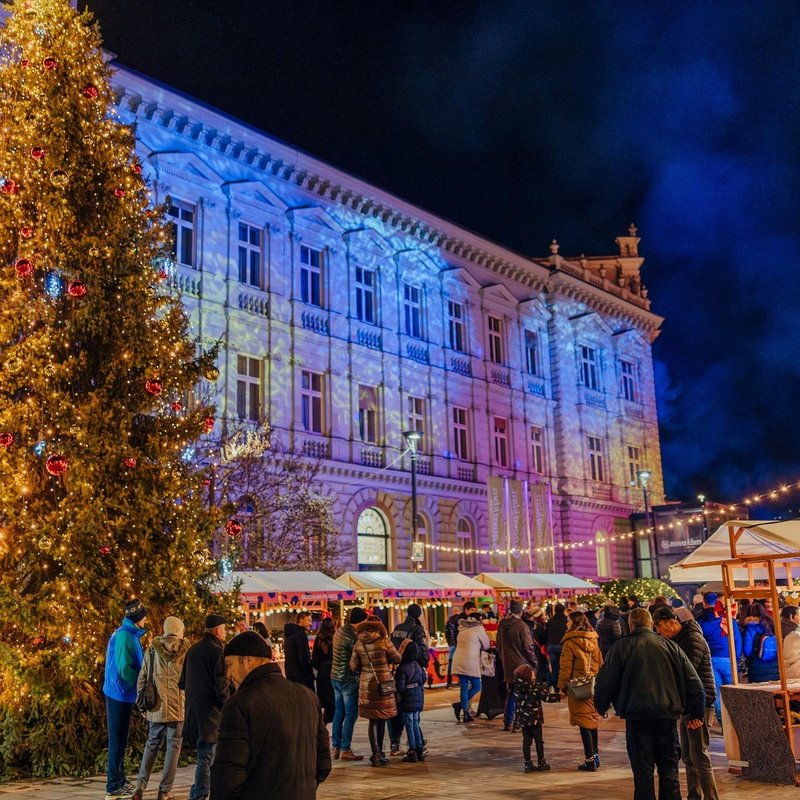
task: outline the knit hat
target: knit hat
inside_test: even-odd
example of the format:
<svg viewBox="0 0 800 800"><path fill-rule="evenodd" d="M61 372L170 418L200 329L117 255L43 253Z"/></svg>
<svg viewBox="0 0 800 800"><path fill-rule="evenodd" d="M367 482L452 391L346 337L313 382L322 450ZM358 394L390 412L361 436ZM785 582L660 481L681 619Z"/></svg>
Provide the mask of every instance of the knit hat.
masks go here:
<svg viewBox="0 0 800 800"><path fill-rule="evenodd" d="M135 599L128 601L125 605L125 617L134 623L138 623L147 616L147 611L139 599Z"/></svg>
<svg viewBox="0 0 800 800"><path fill-rule="evenodd" d="M522 603L518 600L510 601L509 608L510 613L518 615L522 613L523 607Z"/></svg>
<svg viewBox="0 0 800 800"><path fill-rule="evenodd" d="M407 612L408 616L418 620L422 616L422 607L415 603L413 603L408 606Z"/></svg>
<svg viewBox="0 0 800 800"><path fill-rule="evenodd" d="M237 635L226 644L224 648L224 656L248 656L266 658L271 658L272 653L269 647L263 638L258 634L252 631L246 631Z"/></svg>
<svg viewBox="0 0 800 800"><path fill-rule="evenodd" d="M184 637L184 623L178 618L174 616L169 616L164 620L163 631L165 636L173 635L181 639Z"/></svg>
<svg viewBox="0 0 800 800"><path fill-rule="evenodd" d="M716 604L718 597L717 593L713 592L708 592L703 595L703 599L706 605L713 607Z"/></svg>
<svg viewBox="0 0 800 800"><path fill-rule="evenodd" d="M401 658L401 663L409 663L412 661L416 660L418 653L418 647L413 641L407 640L408 642L403 651Z"/></svg>
<svg viewBox="0 0 800 800"><path fill-rule="evenodd" d="M674 610L668 606L658 606L652 610L652 615L654 624L659 623L657 622L668 620L677 620L677 616Z"/></svg>
<svg viewBox="0 0 800 800"><path fill-rule="evenodd" d="M364 621L368 618L368 614L363 608L359 607L354 607L350 612L349 622L354 625L358 624Z"/></svg>
<svg viewBox="0 0 800 800"><path fill-rule="evenodd" d="M682 622L686 622L694 619L694 615L692 614L691 610L685 607L686 606L682 606L675 609L675 614L678 620Z"/></svg>
<svg viewBox="0 0 800 800"><path fill-rule="evenodd" d="M218 614L211 614L206 617L204 625L205 629L209 630L217 627L221 625L226 625L227 621L226 618Z"/></svg>

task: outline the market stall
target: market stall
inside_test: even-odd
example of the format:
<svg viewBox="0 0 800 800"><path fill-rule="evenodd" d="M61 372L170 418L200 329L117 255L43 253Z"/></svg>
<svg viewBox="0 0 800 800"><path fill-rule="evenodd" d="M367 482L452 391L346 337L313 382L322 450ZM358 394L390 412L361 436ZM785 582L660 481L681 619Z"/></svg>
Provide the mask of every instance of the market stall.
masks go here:
<svg viewBox="0 0 800 800"><path fill-rule="evenodd" d="M670 568L670 577L673 582L701 583L721 580L729 631L734 624L729 600L770 598L774 609L779 609L779 593L795 593L800 591L800 520L765 522L746 520L732 520L725 523L691 554ZM797 768L800 751L800 726L793 724L791 704L800 703L800 682L787 682L784 666L782 638L778 629L776 640L780 681L741 685L739 677L733 636L728 638L733 670L733 685L722 687L723 727L727 754L732 770L752 779L772 783L797 784Z"/></svg>
<svg viewBox="0 0 800 800"><path fill-rule="evenodd" d="M481 573L475 579L494 589L498 596L526 599L540 598L561 599L579 593L584 594L599 591L599 587L590 582L565 573Z"/></svg>

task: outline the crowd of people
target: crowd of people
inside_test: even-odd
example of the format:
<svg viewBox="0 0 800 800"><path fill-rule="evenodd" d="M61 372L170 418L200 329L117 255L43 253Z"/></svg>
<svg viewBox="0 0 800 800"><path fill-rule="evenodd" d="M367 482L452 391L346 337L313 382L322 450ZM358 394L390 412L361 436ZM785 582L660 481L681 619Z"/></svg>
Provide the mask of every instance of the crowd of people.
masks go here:
<svg viewBox="0 0 800 800"><path fill-rule="evenodd" d="M145 651L141 645L148 613L138 599L127 602L123 620L108 642L104 681L109 743L106 797L143 799L159 750L166 749L157 800L170 800L183 738L195 742L197 757L190 800L290 797L312 800L335 760L362 761L364 756L353 751L353 731L358 717L368 720L369 764L377 769L390 762L384 745L388 729L389 755L411 764L426 760L427 746L420 723L430 650L419 604L408 605L406 618L389 633L382 620L359 606L350 610L342 626L324 617L310 648L311 614L303 611L284 630L284 670L274 660L267 628L260 622L228 639L228 620L214 613L206 617L204 635L190 646L181 620L170 615ZM484 625L488 611L469 600L447 619L448 686L456 676L461 698L452 705L456 720L465 725L475 721L474 699L481 689L486 657L493 658L497 685L504 696L503 730L521 733L524 772L550 771L545 755L543 703L566 701L571 725L577 728L582 752L576 769L592 773L601 767L598 731L611 706L625 720L627 748L634 779L634 800L655 800L654 771L659 777L659 800L679 800L678 763L682 757L688 777L688 800L718 800L708 749L710 731L721 732L720 686L732 680L731 636L737 665L753 682L778 679L776 635L783 636L787 677L800 677L800 621L796 605L781 608L778 625L769 601L731 608L732 628L716 594L696 595L692 608L660 596L645 609L634 595L627 598L623 609L610 604L595 610L580 609L575 601L543 608L532 602L510 601L492 643ZM136 781L129 784L123 764L131 718L136 708L147 716L148 736Z"/></svg>

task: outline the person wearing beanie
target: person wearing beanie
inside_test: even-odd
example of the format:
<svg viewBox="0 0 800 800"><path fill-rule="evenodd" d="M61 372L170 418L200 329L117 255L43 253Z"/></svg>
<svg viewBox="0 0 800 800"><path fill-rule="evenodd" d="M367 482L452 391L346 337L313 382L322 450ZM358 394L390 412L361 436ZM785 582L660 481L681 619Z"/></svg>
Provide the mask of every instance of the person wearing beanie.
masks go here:
<svg viewBox="0 0 800 800"><path fill-rule="evenodd" d="M367 612L362 607L355 607L350 610L347 622L333 634L333 657L331 669L331 681L334 693L334 715L331 736L334 759L358 761L363 759L363 755L357 755L352 750L352 739L354 727L358 716L358 688L359 676L351 671L349 663L357 637L357 626L368 618Z"/></svg>
<svg viewBox="0 0 800 800"><path fill-rule="evenodd" d="M496 643L497 657L500 661L507 690L504 718L504 731L512 730L512 723L515 724L515 702L513 688L515 670L522 665L529 665L535 673L537 666L537 659L534 645L529 627L520 617L523 607L521 602L514 600L509 605L509 613L499 622Z"/></svg>
<svg viewBox="0 0 800 800"><path fill-rule="evenodd" d="M422 737L419 722L421 713L424 703L424 691L426 675L416 660L416 645L408 638L400 648L401 662L395 671L395 678L397 693L398 714L402 715L408 740L408 752L403 756L402 761L408 763L425 761Z"/></svg>
<svg viewBox="0 0 800 800"><path fill-rule="evenodd" d="M108 733L108 753L106 798L131 797L134 788L127 780L124 768L124 757L128 740L130 723L137 692L137 680L142 663L143 655L140 639L144 635L147 611L139 599L133 599L125 602L123 622L110 637L107 647L104 673L103 692L105 697Z"/></svg>
<svg viewBox="0 0 800 800"><path fill-rule="evenodd" d="M210 788L213 800L315 800L318 785L327 778L331 770L329 739L318 700L311 690L299 683L287 680L276 663L272 662L270 647L255 631L245 631L232 638L224 648L223 655L227 671L236 690L223 708L216 751L212 767Z"/></svg>
<svg viewBox="0 0 800 800"><path fill-rule="evenodd" d="M185 658L190 645L184 637L184 622L175 616L169 616L164 620L162 636L156 637L144 655L144 662L138 678L137 691L141 692L152 675L159 700L158 707L146 712L149 729L133 796L134 800L141 800L148 783L156 758L163 742L165 745L165 756L157 800L167 800L172 797L171 793L181 749L184 714L184 693L178 686Z"/></svg>
<svg viewBox="0 0 800 800"><path fill-rule="evenodd" d="M599 641L599 647L604 658L611 647L616 641L622 637L622 631L620 621L620 610L616 605L610 604L603 607L603 614L597 626L597 630Z"/></svg>
<svg viewBox="0 0 800 800"><path fill-rule="evenodd" d="M197 758L194 781L189 794L190 800L202 800L208 797L210 790L210 771L216 747L222 708L230 693L230 683L227 674L222 645L225 641L227 620L219 614L211 614L206 617L204 636L190 647L185 657L178 686L185 691L184 737L196 742Z"/></svg>

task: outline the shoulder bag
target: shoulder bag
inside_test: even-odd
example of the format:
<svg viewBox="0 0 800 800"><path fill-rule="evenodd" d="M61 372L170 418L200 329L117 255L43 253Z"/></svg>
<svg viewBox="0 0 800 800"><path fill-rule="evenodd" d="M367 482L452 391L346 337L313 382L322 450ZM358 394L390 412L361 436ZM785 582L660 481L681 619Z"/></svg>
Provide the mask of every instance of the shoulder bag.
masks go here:
<svg viewBox="0 0 800 800"><path fill-rule="evenodd" d="M161 704L155 681L154 672L154 649L151 645L149 649L149 663L148 676L146 681L142 688L138 693L135 703L137 709L143 713L157 711Z"/></svg>
<svg viewBox="0 0 800 800"><path fill-rule="evenodd" d="M373 665L366 645L363 645L366 656L369 664L377 683L378 694L383 697L391 696L396 693L396 684L393 678L383 681L379 680Z"/></svg>
<svg viewBox="0 0 800 800"><path fill-rule="evenodd" d="M569 679L568 684L568 691L574 700L581 701L590 700L594 695L595 678L591 673L594 652L590 656L588 668L586 675Z"/></svg>

